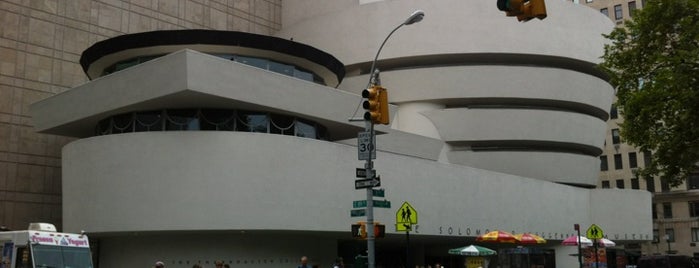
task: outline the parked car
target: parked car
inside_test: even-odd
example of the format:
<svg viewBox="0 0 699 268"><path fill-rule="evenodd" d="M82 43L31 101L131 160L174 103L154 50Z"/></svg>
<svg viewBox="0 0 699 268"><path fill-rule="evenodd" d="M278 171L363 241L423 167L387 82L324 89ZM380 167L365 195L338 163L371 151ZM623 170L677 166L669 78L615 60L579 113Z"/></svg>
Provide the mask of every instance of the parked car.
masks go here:
<svg viewBox="0 0 699 268"><path fill-rule="evenodd" d="M691 256L675 255L653 255L651 256L644 256L638 259L637 268L697 268Z"/></svg>

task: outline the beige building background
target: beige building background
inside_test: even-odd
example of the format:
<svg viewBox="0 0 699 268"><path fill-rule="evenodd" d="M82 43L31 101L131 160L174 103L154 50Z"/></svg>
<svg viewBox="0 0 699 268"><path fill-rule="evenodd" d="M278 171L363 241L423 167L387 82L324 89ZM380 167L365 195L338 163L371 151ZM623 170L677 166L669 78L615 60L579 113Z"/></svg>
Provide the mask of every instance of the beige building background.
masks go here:
<svg viewBox="0 0 699 268"><path fill-rule="evenodd" d="M685 184L672 188L657 178L639 178L635 173L636 169L648 164L651 152L643 152L639 149L628 144L618 135L623 121L623 111L618 111L616 107L612 107L603 154L601 158L601 173L598 187L605 188L626 188L646 190L653 193L653 225L654 241L639 245L644 254L666 254L670 251L676 254L694 256L699 257L699 211L699 174L692 175ZM634 11L645 6L645 0L580 0L580 3L595 9L606 15L620 27L624 27L625 21L633 19Z"/></svg>
<svg viewBox="0 0 699 268"><path fill-rule="evenodd" d="M66 137L36 133L28 110L30 104L84 83L88 79L78 64L81 53L92 44L108 38L124 34L158 30L181 29L207 29L230 30L270 35L281 28L281 0L44 0L2 0L0 4L0 225L10 229L25 229L29 222L51 222L62 230L61 187L61 148L72 139Z"/></svg>

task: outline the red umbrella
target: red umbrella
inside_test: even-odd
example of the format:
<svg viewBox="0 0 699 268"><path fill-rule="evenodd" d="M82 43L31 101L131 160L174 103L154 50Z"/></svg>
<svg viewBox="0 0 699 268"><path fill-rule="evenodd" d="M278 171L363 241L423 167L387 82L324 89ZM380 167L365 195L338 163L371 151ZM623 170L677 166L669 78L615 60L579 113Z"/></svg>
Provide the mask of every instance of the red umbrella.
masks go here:
<svg viewBox="0 0 699 268"><path fill-rule="evenodd" d="M517 242L517 239L511 234L507 232L496 230L491 232L481 235L476 238L476 241L481 242L490 242L509 243L513 243Z"/></svg>
<svg viewBox="0 0 699 268"><path fill-rule="evenodd" d="M592 240L582 236L571 236L562 241L562 245L567 246L576 246L578 245L578 241L580 241L581 246L584 247L592 246L593 244Z"/></svg>
<svg viewBox="0 0 699 268"><path fill-rule="evenodd" d="M544 244L548 242L545 239L540 236L529 233L523 233L521 234L515 234L514 236L518 241L518 243L523 244Z"/></svg>

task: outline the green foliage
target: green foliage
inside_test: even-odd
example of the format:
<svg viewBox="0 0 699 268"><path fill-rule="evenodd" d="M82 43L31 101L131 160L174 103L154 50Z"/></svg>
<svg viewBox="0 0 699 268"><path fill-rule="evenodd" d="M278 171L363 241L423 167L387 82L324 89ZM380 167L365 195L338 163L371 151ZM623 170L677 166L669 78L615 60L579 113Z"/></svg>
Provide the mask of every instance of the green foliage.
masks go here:
<svg viewBox="0 0 699 268"><path fill-rule="evenodd" d="M606 47L601 67L610 77L611 84L617 88L618 105L625 120L621 125L621 135L627 142L640 148L645 151L653 151L651 165L639 171L639 175L646 177L658 175L672 186L676 186L682 183L690 173L698 170L699 158L699 88L697 84L699 77L699 0L649 0L644 8L634 14L633 20L626 23L627 28L618 28L605 37L611 41Z"/></svg>

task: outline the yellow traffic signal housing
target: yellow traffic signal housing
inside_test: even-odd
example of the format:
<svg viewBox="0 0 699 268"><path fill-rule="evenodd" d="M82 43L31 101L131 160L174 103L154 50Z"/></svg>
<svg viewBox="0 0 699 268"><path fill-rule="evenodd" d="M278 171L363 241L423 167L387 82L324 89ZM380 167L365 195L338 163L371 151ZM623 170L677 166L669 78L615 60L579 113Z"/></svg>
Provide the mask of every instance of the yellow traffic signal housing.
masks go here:
<svg viewBox="0 0 699 268"><path fill-rule="evenodd" d="M545 4L545 0L498 0L497 5L501 11L505 11L507 16L516 16L519 21L528 21L534 18L542 20L547 17L546 9Z"/></svg>
<svg viewBox="0 0 699 268"><path fill-rule="evenodd" d="M385 88L380 86L374 85L369 88L362 91L362 97L368 99L363 102L363 108L367 110L364 115L364 119L370 121L375 124L389 124L389 113L387 92Z"/></svg>
<svg viewBox="0 0 699 268"><path fill-rule="evenodd" d="M517 15L518 21L528 21L534 18L539 18L537 19L542 20L547 17L546 9L544 0L530 0L527 2L522 4L522 15Z"/></svg>

